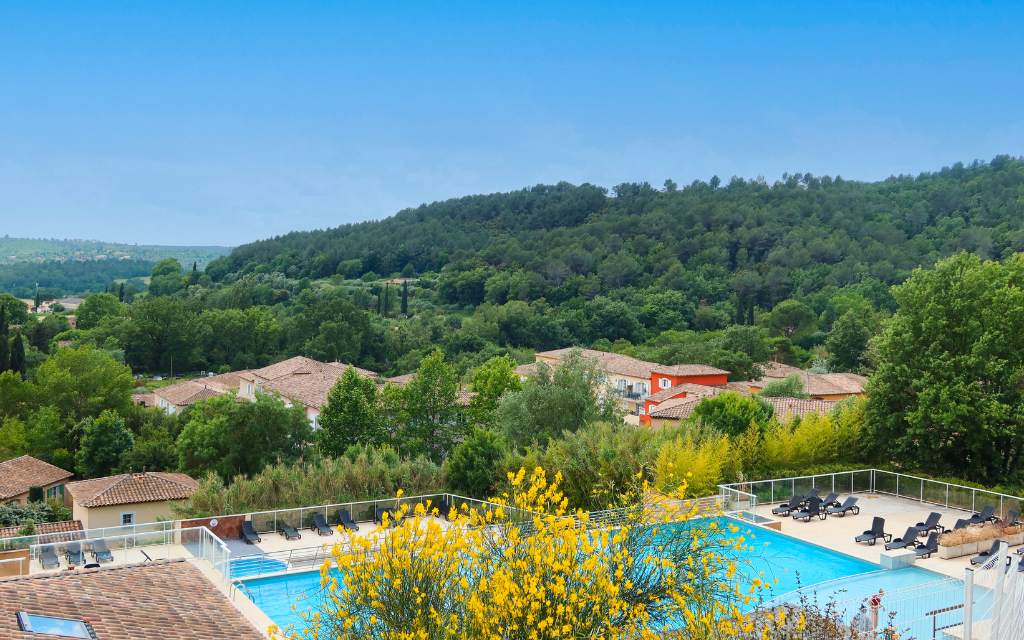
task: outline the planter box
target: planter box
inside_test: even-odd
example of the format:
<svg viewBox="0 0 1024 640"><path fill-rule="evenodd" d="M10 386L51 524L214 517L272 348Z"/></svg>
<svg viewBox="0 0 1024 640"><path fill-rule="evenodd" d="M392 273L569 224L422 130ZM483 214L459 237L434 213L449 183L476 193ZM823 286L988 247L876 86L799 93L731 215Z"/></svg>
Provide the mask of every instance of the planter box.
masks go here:
<svg viewBox="0 0 1024 640"><path fill-rule="evenodd" d="M990 550L994 544L996 540L994 537L989 539L980 541L977 544L979 553L986 552Z"/></svg>
<svg viewBox="0 0 1024 640"><path fill-rule="evenodd" d="M1019 533L1011 535L1006 538L1008 541L1010 546L1016 546L1024 544L1024 532Z"/></svg>
<svg viewBox="0 0 1024 640"><path fill-rule="evenodd" d="M962 545L962 555L977 555L979 552L979 543L975 542Z"/></svg>
<svg viewBox="0 0 1024 640"><path fill-rule="evenodd" d="M938 549L939 557L943 559L952 559L960 557L963 555L963 545L957 545L955 546L939 546Z"/></svg>

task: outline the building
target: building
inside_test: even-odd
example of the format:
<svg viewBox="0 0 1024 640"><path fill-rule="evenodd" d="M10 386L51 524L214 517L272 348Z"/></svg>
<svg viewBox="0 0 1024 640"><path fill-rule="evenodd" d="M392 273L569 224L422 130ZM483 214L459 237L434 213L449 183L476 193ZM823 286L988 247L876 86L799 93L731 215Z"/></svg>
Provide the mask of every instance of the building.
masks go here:
<svg viewBox="0 0 1024 640"><path fill-rule="evenodd" d="M863 376L851 373L838 373L818 374L780 363L772 363L764 368L762 380L749 382L750 392L754 394L758 393L770 382L784 379L791 375L799 375L804 384L805 391L811 399L837 401L852 397L865 397L865 387L867 379Z"/></svg>
<svg viewBox="0 0 1024 640"><path fill-rule="evenodd" d="M644 361L625 355L581 348L582 357L593 358L608 375L608 391L616 393L623 398L623 408L627 413L626 420L634 424L646 421L647 406L646 399L656 389L662 390L686 383L698 385L723 385L727 383L728 371L698 364L680 365L665 365ZM572 348L536 353L537 362L557 364ZM536 364L520 366L516 371L524 378L535 370Z"/></svg>
<svg viewBox="0 0 1024 640"><path fill-rule="evenodd" d="M27 503L30 488L35 486L42 487L46 498L63 500L65 492L65 482L75 474L32 457L26 455L0 463L0 503L16 502Z"/></svg>
<svg viewBox="0 0 1024 640"><path fill-rule="evenodd" d="M337 382L338 377L314 373L314 374L285 377L263 383L260 389L263 393L278 393L289 406L297 404L303 406L307 417L313 425L314 429L318 428L318 417L323 407L327 402L327 397L330 390Z"/></svg>
<svg viewBox="0 0 1024 640"><path fill-rule="evenodd" d="M648 396L645 400L645 415L640 416L640 423L650 425L652 412L669 400L689 398L697 399L717 395L723 389L687 382L683 382Z"/></svg>
<svg viewBox="0 0 1024 640"><path fill-rule="evenodd" d="M330 363L325 363L301 356L297 356L259 369L236 372L239 379L238 396L250 400L255 400L255 395L260 387L270 382L277 382L287 378L301 377L317 374L336 378L341 377L347 368L353 367L360 376L375 379L378 375L374 372L338 362Z"/></svg>
<svg viewBox="0 0 1024 640"><path fill-rule="evenodd" d="M198 486L198 482L186 474L165 472L144 472L132 473L79 481L68 484L66 488L72 499L73 518L81 521L85 529L120 526L155 522L161 519L173 520L170 503L183 504Z"/></svg>
<svg viewBox="0 0 1024 640"><path fill-rule="evenodd" d="M168 414L173 414L194 403L224 394L226 390L221 386L208 385L205 378L192 381L185 381L155 389L152 394L155 400L155 406L159 406Z"/></svg>
<svg viewBox="0 0 1024 640"><path fill-rule="evenodd" d="M0 637L24 640L51 638L76 638L104 640L192 640L198 638L225 640L260 640L265 637L197 567L185 560L159 560L151 563L124 565L0 579Z"/></svg>
<svg viewBox="0 0 1024 640"><path fill-rule="evenodd" d="M660 428L666 426L678 426L682 420L689 418L692 412L701 401L710 396L692 395L684 398L678 397L664 401L649 411L649 417L652 428ZM804 418L813 413L824 415L833 409L837 403L833 401L775 397L760 398L773 406L776 417L782 422L786 422L796 417Z"/></svg>

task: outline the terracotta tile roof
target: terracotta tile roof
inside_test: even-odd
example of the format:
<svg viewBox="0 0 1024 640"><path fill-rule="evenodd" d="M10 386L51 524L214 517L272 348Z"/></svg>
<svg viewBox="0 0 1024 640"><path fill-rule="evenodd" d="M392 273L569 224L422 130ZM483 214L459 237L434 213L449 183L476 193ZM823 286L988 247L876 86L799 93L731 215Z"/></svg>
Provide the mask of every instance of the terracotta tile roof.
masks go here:
<svg viewBox="0 0 1024 640"><path fill-rule="evenodd" d="M656 373L673 376L691 376L714 375L728 375L728 371L700 364L679 364L675 365L658 365L652 370Z"/></svg>
<svg viewBox="0 0 1024 640"><path fill-rule="evenodd" d="M183 473L157 472L145 472L118 475L74 482L66 485L66 489L80 506L90 508L95 507L171 500L188 498L198 485L196 480Z"/></svg>
<svg viewBox="0 0 1024 640"><path fill-rule="evenodd" d="M310 359L306 364L292 372L292 375L317 374L339 377L344 374L345 370L349 368L353 368L359 376L374 379L377 377L377 373L348 364L338 362L328 363L324 363Z"/></svg>
<svg viewBox="0 0 1024 640"><path fill-rule="evenodd" d="M185 381L159 388L154 391L154 395L176 406L187 406L199 401L222 395L226 391L220 387L208 386L198 381Z"/></svg>
<svg viewBox="0 0 1024 640"><path fill-rule="evenodd" d="M750 381L739 381L737 382L729 382L722 386L718 387L724 391L732 392L747 396L751 395L750 390Z"/></svg>
<svg viewBox="0 0 1024 640"><path fill-rule="evenodd" d="M713 396L719 393L719 389L715 387L690 383L681 383L672 387L660 391L647 397L646 400L659 403L684 395Z"/></svg>
<svg viewBox="0 0 1024 640"><path fill-rule="evenodd" d="M457 391L457 399L458 403L464 406L468 406L470 403L473 397L477 395L477 393L472 391Z"/></svg>
<svg viewBox="0 0 1024 640"><path fill-rule="evenodd" d="M60 482L75 475L65 470L30 456L26 455L0 463L0 501L29 492L31 486L45 486Z"/></svg>
<svg viewBox="0 0 1024 640"><path fill-rule="evenodd" d="M151 393L145 393L141 394L132 394L131 398L134 404L141 405L147 407L152 407L158 405L157 397Z"/></svg>
<svg viewBox="0 0 1024 640"><path fill-rule="evenodd" d="M80 520L69 520L67 521L39 523L35 524L36 535L51 535L45 542L57 542L73 539L78 536L71 535L63 536L53 536L53 534L65 533L70 534L84 530ZM22 526L13 526L0 528L0 538L16 537Z"/></svg>
<svg viewBox="0 0 1024 640"><path fill-rule="evenodd" d="M178 559L73 571L62 571L57 574L0 578L0 637L21 640L39 640L59 637L19 631L17 612L87 621L99 640L211 640L261 640L265 638L198 569L187 561Z"/></svg>
<svg viewBox="0 0 1024 640"><path fill-rule="evenodd" d="M803 369L782 363L772 362L760 366L762 367L763 377L781 379L785 379L788 375L797 374L803 375L807 372Z"/></svg>
<svg viewBox="0 0 1024 640"><path fill-rule="evenodd" d="M775 415L779 420L784 422L791 420L795 415L803 418L812 413L825 414L832 410L837 403L833 401L789 398L763 397L760 400L764 400L772 404L775 410Z"/></svg>
<svg viewBox="0 0 1024 640"><path fill-rule="evenodd" d="M196 381L209 387L220 388L224 390L239 390L242 371L232 372L202 378Z"/></svg>
<svg viewBox="0 0 1024 640"><path fill-rule="evenodd" d="M650 418L671 419L681 419L689 417L693 409L704 397L691 396L684 398L675 398L667 400L651 410L649 414Z"/></svg>
<svg viewBox="0 0 1024 640"><path fill-rule="evenodd" d="M611 374L617 374L649 380L651 376L651 372L661 365L657 363L643 361L629 356L589 349L579 349L583 357L597 360L599 367ZM551 351L536 353L537 359L559 361L573 349L566 348Z"/></svg>
<svg viewBox="0 0 1024 640"><path fill-rule="evenodd" d="M864 393L866 378L857 374L847 373L813 374L799 369L806 393L811 396L840 395L852 395ZM757 381L751 381L749 384L751 388L761 390L769 383L779 378L768 378Z"/></svg>
<svg viewBox="0 0 1024 640"><path fill-rule="evenodd" d="M348 367L353 367L360 376L374 378L378 375L374 372L338 362L330 363L325 363L301 356L291 358L247 373L261 379L271 381L294 375L319 374L340 377Z"/></svg>
<svg viewBox="0 0 1024 640"><path fill-rule="evenodd" d="M327 394L336 383L339 377L319 374L305 374L300 376L282 378L261 384L261 389L266 392L279 392L283 398L286 398L294 403L300 403L308 407L320 409L327 403Z"/></svg>
<svg viewBox="0 0 1024 640"><path fill-rule="evenodd" d="M410 373L388 378L385 381L397 386L405 386L411 380L415 373Z"/></svg>
<svg viewBox="0 0 1024 640"><path fill-rule="evenodd" d="M532 362L534 363L529 363L518 366L515 370L516 373L521 376L527 376L531 375L536 371L537 367L537 362Z"/></svg>

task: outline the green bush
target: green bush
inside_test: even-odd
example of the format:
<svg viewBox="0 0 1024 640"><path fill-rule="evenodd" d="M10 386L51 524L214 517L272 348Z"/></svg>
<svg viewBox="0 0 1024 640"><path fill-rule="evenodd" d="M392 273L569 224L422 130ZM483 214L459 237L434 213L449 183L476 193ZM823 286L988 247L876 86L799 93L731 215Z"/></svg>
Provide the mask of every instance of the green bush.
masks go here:
<svg viewBox="0 0 1024 640"><path fill-rule="evenodd" d="M504 439L497 433L484 429L474 428L464 441L457 446L447 461L448 486L454 492L470 497L485 498L490 496L499 479L497 465L503 458L505 446Z"/></svg>

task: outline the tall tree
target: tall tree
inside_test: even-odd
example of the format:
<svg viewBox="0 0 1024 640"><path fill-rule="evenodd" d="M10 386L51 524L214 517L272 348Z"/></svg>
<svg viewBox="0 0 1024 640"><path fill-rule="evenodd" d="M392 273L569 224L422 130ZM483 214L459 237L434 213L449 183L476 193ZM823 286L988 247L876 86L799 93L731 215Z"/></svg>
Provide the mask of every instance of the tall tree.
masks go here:
<svg viewBox="0 0 1024 640"><path fill-rule="evenodd" d="M452 366L444 362L444 354L439 348L424 358L418 370L403 390L407 418L401 434L405 444L415 452L423 452L436 461L443 459L451 450L457 438L463 436L463 428L459 402L458 376Z"/></svg>
<svg viewBox="0 0 1024 640"><path fill-rule="evenodd" d="M865 355L871 335L868 329L859 318L854 310L849 310L834 323L825 344L826 349L830 352L829 365L833 371L857 371L866 364Z"/></svg>
<svg viewBox="0 0 1024 640"><path fill-rule="evenodd" d="M26 369L25 352L23 338L20 334L15 336L11 350L10 361L10 370L21 375L23 380L27 372Z"/></svg>
<svg viewBox="0 0 1024 640"><path fill-rule="evenodd" d="M403 286L401 300L401 312L403 316L408 316L408 281L403 281Z"/></svg>
<svg viewBox="0 0 1024 640"><path fill-rule="evenodd" d="M891 460L935 474L960 477L987 483L1018 482L1024 469L1024 295L1024 254L1016 254L1004 263L986 262L965 252L938 262L932 270L917 269L906 283L894 288L893 294L900 307L880 337L877 350L878 368L870 382L867 408L869 449L885 461Z"/></svg>
<svg viewBox="0 0 1024 640"><path fill-rule="evenodd" d="M360 376L353 367L348 367L328 393L327 403L322 409L317 419L319 429L315 434L318 447L324 455L335 457L342 455L351 445L359 444L375 446L381 443L382 438L380 417L377 399L377 387L374 380Z"/></svg>
<svg viewBox="0 0 1024 640"><path fill-rule="evenodd" d="M126 428L123 420L116 412L105 411L98 417L85 419L80 449L75 457L77 474L85 478L93 478L111 475L123 454L134 446L134 439L130 431Z"/></svg>
<svg viewBox="0 0 1024 640"><path fill-rule="evenodd" d="M385 283L384 295L383 310L383 315L386 319L388 316L390 304L390 284Z"/></svg>
<svg viewBox="0 0 1024 640"><path fill-rule="evenodd" d="M516 372L517 362L508 356L499 356L490 360L474 372L472 382L472 389L476 394L470 401L470 416L476 424L485 427L490 427L493 421L494 414L502 397L506 394L521 391L522 383L520 376Z"/></svg>
<svg viewBox="0 0 1024 640"><path fill-rule="evenodd" d="M0 305L0 373L10 370L10 344L8 335L9 327L7 317L7 310L6 304Z"/></svg>
<svg viewBox="0 0 1024 640"><path fill-rule="evenodd" d="M118 298L120 302L124 302L125 294L125 283L122 282L119 289Z"/></svg>

